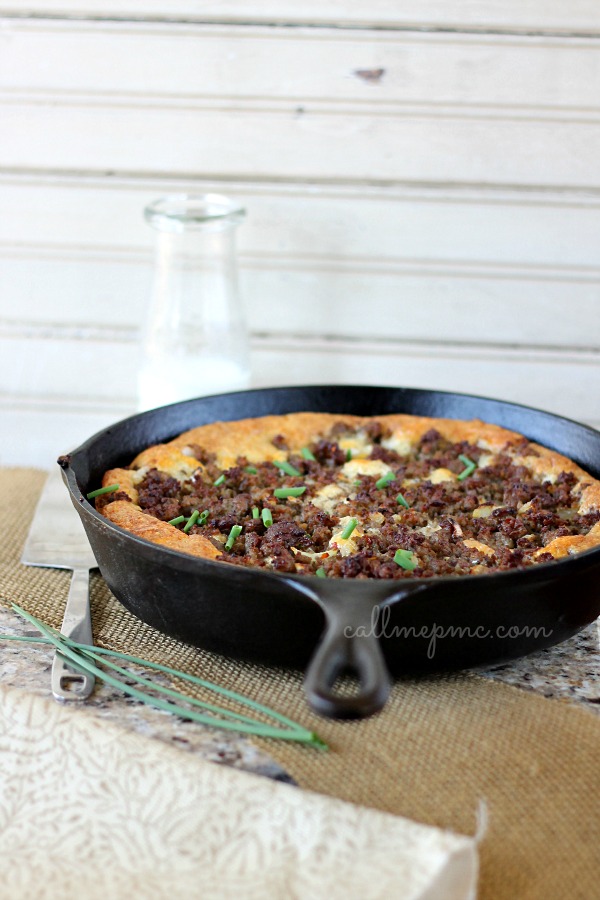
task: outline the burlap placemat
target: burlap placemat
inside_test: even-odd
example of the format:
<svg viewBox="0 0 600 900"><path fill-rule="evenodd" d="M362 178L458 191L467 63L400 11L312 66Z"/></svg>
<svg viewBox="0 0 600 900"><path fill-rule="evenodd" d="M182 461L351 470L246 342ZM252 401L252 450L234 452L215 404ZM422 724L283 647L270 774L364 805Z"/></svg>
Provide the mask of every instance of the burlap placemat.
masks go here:
<svg viewBox="0 0 600 900"><path fill-rule="evenodd" d="M464 834L474 834L480 801L486 804L489 825L481 846L480 897L486 900L592 898L600 895L600 721L583 710L470 674L397 682L384 712L362 722L334 723L311 714L303 698L301 674L228 660L167 638L134 618L113 598L98 574L92 579L92 605L95 639L100 644L183 669L256 698L315 729L332 748L327 753L282 742L261 742L302 787ZM70 577L68 572L22 567L18 561L45 473L33 470L0 469L0 603L16 601L48 624L60 625Z"/></svg>

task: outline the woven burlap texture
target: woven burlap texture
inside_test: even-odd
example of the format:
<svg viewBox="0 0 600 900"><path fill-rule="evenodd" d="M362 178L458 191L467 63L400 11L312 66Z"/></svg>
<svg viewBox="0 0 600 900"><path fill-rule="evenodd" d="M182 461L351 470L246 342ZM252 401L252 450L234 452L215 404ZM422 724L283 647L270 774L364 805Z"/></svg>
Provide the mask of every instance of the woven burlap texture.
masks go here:
<svg viewBox="0 0 600 900"><path fill-rule="evenodd" d="M331 746L328 753L283 742L260 742L303 787L464 834L473 834L482 800L487 810L487 829L480 848L481 868L480 897L484 900L549 900L600 897L600 721L586 711L471 674L398 681L384 712L366 721L341 723L321 719L310 712L303 697L302 674L229 660L172 640L134 618L114 599L98 573L92 576L92 606L95 640L101 644L188 671L259 700L313 728ZM18 560L46 473L28 469L4 469L0 471L0 603L16 602L48 624L60 626L70 578L69 572L21 566Z"/></svg>

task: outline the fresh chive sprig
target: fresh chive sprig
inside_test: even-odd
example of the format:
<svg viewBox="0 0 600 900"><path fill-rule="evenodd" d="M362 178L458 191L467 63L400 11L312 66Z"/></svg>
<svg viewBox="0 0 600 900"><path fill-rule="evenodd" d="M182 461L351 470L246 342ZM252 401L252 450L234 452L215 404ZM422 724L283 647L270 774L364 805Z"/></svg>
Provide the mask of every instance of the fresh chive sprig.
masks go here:
<svg viewBox="0 0 600 900"><path fill-rule="evenodd" d="M102 495L118 491L120 486L119 484L115 484L103 487L102 487L90 492L86 496L89 501L90 500Z"/></svg>
<svg viewBox="0 0 600 900"><path fill-rule="evenodd" d="M385 488L392 482L396 480L396 475L391 471L386 473L380 478L376 481L375 485L376 489L381 489Z"/></svg>
<svg viewBox="0 0 600 900"><path fill-rule="evenodd" d="M229 551L233 548L235 541L242 531L242 526L238 525L234 525L231 529L228 537L225 544L225 550Z"/></svg>
<svg viewBox="0 0 600 900"><path fill-rule="evenodd" d="M290 497L298 497L302 495L306 490L306 486L298 487L294 487L286 486L281 488L276 488L273 492L275 497L279 499L284 499Z"/></svg>
<svg viewBox="0 0 600 900"><path fill-rule="evenodd" d="M467 478L474 472L477 467L477 463L473 461L463 454L459 454L459 459L465 467L462 472L458 474L457 479L461 481Z"/></svg>
<svg viewBox="0 0 600 900"><path fill-rule="evenodd" d="M273 460L273 465L277 468L282 472L290 476L295 477L300 477L302 474L297 468L287 461Z"/></svg>
<svg viewBox="0 0 600 900"><path fill-rule="evenodd" d="M53 645L64 659L77 670L87 672L146 704L184 718L222 729L263 737L295 741L325 749L326 745L317 735L285 716L256 701L205 680L172 668L117 651L85 645L68 638L45 625L16 604L12 604L14 611L40 631L42 638L37 638L7 635L0 635L0 639ZM266 723L246 715L186 695L125 669L106 657L116 658L133 665L145 667L188 682L230 699L273 720L276 724ZM155 692L170 698L165 700L142 691L130 683L132 679L138 685L151 688ZM113 676L100 667L98 663L125 677L127 682ZM204 709L209 715L198 712L189 706Z"/></svg>
<svg viewBox="0 0 600 900"><path fill-rule="evenodd" d="M182 531L187 534L199 518L200 514L199 510L195 509L192 513L188 519Z"/></svg>
<svg viewBox="0 0 600 900"><path fill-rule="evenodd" d="M168 520L168 524L175 526L182 523L182 522L186 521L186 517L184 515L180 515L170 520Z"/></svg>
<svg viewBox="0 0 600 900"><path fill-rule="evenodd" d="M316 457L314 455L308 447L303 447L301 450L301 454L304 459L308 461L316 461Z"/></svg>
<svg viewBox="0 0 600 900"><path fill-rule="evenodd" d="M405 570L411 571L418 567L418 562L415 556L411 551L404 549L399 549L395 551L394 562Z"/></svg>
<svg viewBox="0 0 600 900"><path fill-rule="evenodd" d="M358 523L356 518L351 518L344 528L341 534L341 538L345 540L349 538L357 526Z"/></svg>

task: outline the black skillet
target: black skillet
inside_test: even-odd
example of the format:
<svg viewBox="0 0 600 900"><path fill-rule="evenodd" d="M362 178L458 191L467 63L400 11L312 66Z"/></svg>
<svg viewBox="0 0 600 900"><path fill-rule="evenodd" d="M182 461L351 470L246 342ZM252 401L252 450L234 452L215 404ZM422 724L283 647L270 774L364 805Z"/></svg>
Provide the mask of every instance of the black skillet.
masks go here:
<svg viewBox="0 0 600 900"><path fill-rule="evenodd" d="M80 515L102 574L114 595L136 616L170 636L227 655L293 667L308 667L304 684L310 706L323 715L340 718L365 717L383 708L390 688L389 673L445 670L496 664L563 641L600 615L600 549L523 570L488 575L393 581L361 581L270 573L192 557L143 541L102 518L84 496L99 485L104 470L128 463L145 447L166 441L192 427L215 421L300 411L378 415L401 412L427 416L465 419L478 418L512 429L571 458L596 477L600 477L600 433L569 420L519 405L467 395L426 390L349 386L308 386L247 391L191 400L133 416L102 431L60 461L72 500ZM353 696L342 696L334 689L337 677L354 673L359 684Z"/></svg>

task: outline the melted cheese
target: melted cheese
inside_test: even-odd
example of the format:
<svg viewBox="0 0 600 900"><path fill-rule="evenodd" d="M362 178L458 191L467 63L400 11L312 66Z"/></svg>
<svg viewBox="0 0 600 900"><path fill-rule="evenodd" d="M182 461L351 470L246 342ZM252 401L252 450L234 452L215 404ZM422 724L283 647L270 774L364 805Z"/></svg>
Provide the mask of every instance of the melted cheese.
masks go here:
<svg viewBox="0 0 600 900"><path fill-rule="evenodd" d="M494 550L486 544L475 539L467 539L463 541L464 545L470 548L475 549L483 553L487 556L494 556Z"/></svg>
<svg viewBox="0 0 600 900"><path fill-rule="evenodd" d="M381 445L385 448L404 456L408 455L411 451L413 445L409 438L399 432L395 432L388 438L386 438L381 441Z"/></svg>
<svg viewBox="0 0 600 900"><path fill-rule="evenodd" d="M349 481L356 479L360 475L367 475L377 479L393 471L389 465L380 460L362 459L354 459L344 464L341 470L342 476Z"/></svg>
<svg viewBox="0 0 600 900"><path fill-rule="evenodd" d="M439 531L441 527L439 524L434 522L430 520L427 525L414 529L419 532L425 536L429 536L437 531ZM399 517L394 516L394 519L397 519L401 521L402 517L398 516Z"/></svg>
<svg viewBox="0 0 600 900"><path fill-rule="evenodd" d="M372 451L373 447L367 434L363 430L359 430L354 435L343 437L338 440L338 446L346 452L350 451L352 458L368 457Z"/></svg>
<svg viewBox="0 0 600 900"><path fill-rule="evenodd" d="M329 547L334 550L337 549L340 555L345 557L359 551L356 542L356 538L363 536L364 532L358 524L347 539L342 538L341 536L346 526L356 517L346 516L340 519L339 523L336 527L329 542Z"/></svg>
<svg viewBox="0 0 600 900"><path fill-rule="evenodd" d="M431 471L429 474L428 479L432 484L436 484L449 481L456 481L457 476L447 468L440 467Z"/></svg>
<svg viewBox="0 0 600 900"><path fill-rule="evenodd" d="M346 497L347 493L346 489L341 487L335 483L331 483L320 489L312 499L312 504L327 513L331 514L341 499Z"/></svg>
<svg viewBox="0 0 600 900"><path fill-rule="evenodd" d="M484 505L473 510L472 515L473 518L485 518L490 516L495 509L501 508L493 505Z"/></svg>

